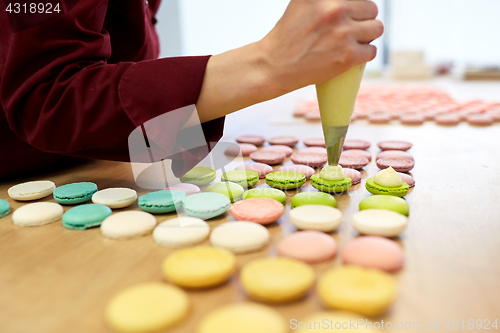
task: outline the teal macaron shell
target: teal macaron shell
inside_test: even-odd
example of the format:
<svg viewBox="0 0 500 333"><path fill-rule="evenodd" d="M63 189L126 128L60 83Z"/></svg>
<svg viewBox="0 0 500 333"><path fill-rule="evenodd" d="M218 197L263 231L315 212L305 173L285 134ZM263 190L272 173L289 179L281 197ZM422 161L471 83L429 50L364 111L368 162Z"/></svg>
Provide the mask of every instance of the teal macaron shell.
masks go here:
<svg viewBox="0 0 500 333"><path fill-rule="evenodd" d="M294 195L291 201L291 206L292 208L304 205L323 205L330 206L336 208L336 199L331 195L327 193L321 192L315 192L311 191L309 192L302 192Z"/></svg>
<svg viewBox="0 0 500 333"><path fill-rule="evenodd" d="M185 174L180 178L181 182L185 183L189 183L200 186L202 185L206 185L212 182L216 178L216 174L215 170L207 167L197 166L192 169Z"/></svg>
<svg viewBox="0 0 500 333"><path fill-rule="evenodd" d="M286 195L284 192L277 189L271 188L265 188L257 187L259 188L254 188L247 191L243 194L243 198L245 199L256 198L268 198L273 199L283 204L287 203L286 202Z"/></svg>
<svg viewBox="0 0 500 333"><path fill-rule="evenodd" d="M96 184L91 182L81 182L77 183L73 183L64 185L58 187L54 190L53 195L55 201L61 204L70 205L82 203L90 200L93 194L97 192L98 188Z"/></svg>
<svg viewBox="0 0 500 333"><path fill-rule="evenodd" d="M70 229L83 230L89 228L96 227L101 225L102 221L112 214L112 210L108 207L104 205L94 204L83 204L70 209L63 214L62 221L63 226Z"/></svg>
<svg viewBox="0 0 500 333"><path fill-rule="evenodd" d="M342 180L329 180L321 178L319 174L316 174L310 177L310 182L312 186L320 191L329 193L340 194L348 190L352 186L352 181L350 177L346 177Z"/></svg>
<svg viewBox="0 0 500 333"><path fill-rule="evenodd" d="M259 175L257 171L251 170L233 170L225 172L221 176L221 181L231 182L236 183L244 187L254 186L259 180Z"/></svg>
<svg viewBox="0 0 500 333"><path fill-rule="evenodd" d="M272 187L282 190L295 189L301 187L306 181L306 177L304 174L294 171L275 171L277 172L272 172L266 175L266 184Z"/></svg>
<svg viewBox="0 0 500 333"><path fill-rule="evenodd" d="M377 195L381 194L384 195L391 195L399 197L403 197L404 196L408 193L409 187L409 186L406 182L402 182L402 185L401 185L397 187L388 187L382 186L378 184L375 182L373 177L366 179L365 188L371 193Z"/></svg>
<svg viewBox="0 0 500 333"><path fill-rule="evenodd" d="M372 209L382 209L391 210L404 215L409 216L409 204L402 198L396 196L388 195L372 195L361 200L359 204L359 210Z"/></svg>
<svg viewBox="0 0 500 333"><path fill-rule="evenodd" d="M230 208L230 201L228 197L224 195L219 193L206 192L191 195L185 198L182 203L185 211L187 215L203 219L209 219L215 217L224 213Z"/></svg>
<svg viewBox="0 0 500 333"><path fill-rule="evenodd" d="M10 206L10 204L6 201L2 199L0 199L0 218L7 216L10 212L11 211Z"/></svg>
<svg viewBox="0 0 500 333"><path fill-rule="evenodd" d="M155 214L169 213L174 211L182 205L182 201L186 196L185 192L173 190L163 190L161 191L151 192L147 194L140 196L138 200L138 204L141 209L147 212Z"/></svg>

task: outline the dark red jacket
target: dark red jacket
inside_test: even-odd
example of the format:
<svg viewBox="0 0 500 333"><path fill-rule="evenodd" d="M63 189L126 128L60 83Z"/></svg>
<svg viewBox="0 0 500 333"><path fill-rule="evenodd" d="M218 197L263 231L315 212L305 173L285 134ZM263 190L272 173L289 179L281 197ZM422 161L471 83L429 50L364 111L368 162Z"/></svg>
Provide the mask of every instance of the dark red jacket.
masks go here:
<svg viewBox="0 0 500 333"><path fill-rule="evenodd" d="M150 0L148 5L142 0L66 0L61 2L63 11L52 18L41 13L36 16L7 13L4 3L0 2L0 177L41 168L54 162L64 155L104 160L130 161L127 140L130 133L143 123L159 115L197 102L209 56L156 59L159 53L159 43L154 27L156 14L160 0ZM169 142L168 149L183 151L176 143L177 131L187 122L187 117L179 117L165 128L165 142ZM224 118L204 124L203 128L207 141L218 141L222 135ZM175 157L182 160L176 174L190 168L202 157L195 153L185 152Z"/></svg>

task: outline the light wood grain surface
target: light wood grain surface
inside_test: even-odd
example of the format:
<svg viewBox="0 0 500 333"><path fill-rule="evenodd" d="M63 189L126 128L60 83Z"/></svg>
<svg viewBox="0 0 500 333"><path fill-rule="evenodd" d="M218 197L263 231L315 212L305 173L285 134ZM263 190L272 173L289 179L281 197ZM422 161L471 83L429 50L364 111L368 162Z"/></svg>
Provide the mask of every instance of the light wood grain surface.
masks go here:
<svg viewBox="0 0 500 333"><path fill-rule="evenodd" d="M376 142L387 139L401 139L413 142L414 146L410 151L417 161L412 173L417 183L406 197L410 205L410 223L405 232L396 240L404 249L406 262L404 270L396 274L399 288L398 297L388 313L375 321L411 323L421 322L425 332L430 321L439 321L439 328L433 332L448 332L443 326L447 320L460 320L500 319L500 124L483 128L461 124L455 127L440 127L428 122L422 126L380 125L376 126L360 121L351 126L348 137L368 140L373 144L369 151L375 154L378 150ZM62 227L61 221L40 227L23 228L13 225L10 215L0 220L0 333L111 332L105 323L103 315L106 304L115 294L130 286L144 282L163 281L159 263L173 251L156 245L151 236L125 241L112 240L102 237L98 228L83 231L69 230ZM249 109L228 117L224 141L232 141L237 134L263 134L267 137L284 134L294 134L302 139L321 136L321 125L293 118L290 113L297 100L312 97L309 89ZM136 186L129 163L93 161L79 166L40 175L35 179L50 179L58 185L81 181L95 181L101 190L108 187L130 187L142 194L149 192ZM200 319L211 310L224 304L247 300L236 273L228 283L220 287L201 291L187 291L192 305L189 317L169 332L182 333L194 332ZM350 223L361 199L370 194L364 189L364 180L379 171L373 161L363 170L363 184L353 186L348 194L337 196L338 207L343 213L343 222L338 231L331 234L341 250L348 241L358 235ZM272 240L270 246L260 252L237 256L237 270L254 258L276 255L276 241L295 230L288 220L290 198L295 192L289 190L286 212L278 222L268 226ZM322 309L314 290L304 299L290 304L273 305L287 320L303 318ZM10 199L7 194L8 187L31 178L0 183L0 197L10 203L13 211L24 204ZM318 275L331 267L340 265L339 256L335 259L313 266ZM233 218L228 215L208 221L212 227ZM171 218L173 214L157 215L158 222ZM460 91L460 85L451 86L451 90ZM308 183L301 190L313 190ZM128 209L139 209L136 203ZM42 201L54 201L51 196ZM266 186L262 179L258 186Z"/></svg>

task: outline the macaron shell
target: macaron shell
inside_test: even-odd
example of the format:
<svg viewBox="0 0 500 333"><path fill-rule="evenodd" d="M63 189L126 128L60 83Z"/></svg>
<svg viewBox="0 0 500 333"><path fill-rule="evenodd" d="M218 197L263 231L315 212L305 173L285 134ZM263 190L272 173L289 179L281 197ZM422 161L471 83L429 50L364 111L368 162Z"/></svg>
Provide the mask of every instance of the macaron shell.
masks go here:
<svg viewBox="0 0 500 333"><path fill-rule="evenodd" d="M327 234L317 231L298 231L282 239L277 245L278 253L282 256L293 258L310 264L332 259L335 255L337 251L337 246L335 240Z"/></svg>
<svg viewBox="0 0 500 333"><path fill-rule="evenodd" d="M210 184L216 178L216 174L215 170L207 167L197 166L189 171L180 178L180 181L184 183L190 183L198 186Z"/></svg>
<svg viewBox="0 0 500 333"><path fill-rule="evenodd" d="M243 199L242 197L245 190L242 186L236 183L232 182L222 182L214 184L209 186L204 190L207 192L211 192L223 194L229 198L231 202L239 201Z"/></svg>
<svg viewBox="0 0 500 333"><path fill-rule="evenodd" d="M259 177L259 173L255 171L251 170L234 170L225 172L221 176L221 181L227 181L237 183L245 188L256 185L258 181Z"/></svg>
<svg viewBox="0 0 500 333"><path fill-rule="evenodd" d="M288 329L286 321L277 311L270 307L264 305L253 303L232 303L234 304L225 305L214 310L204 317L201 321L197 329L196 333L231 333L240 332L244 326L246 332L259 333L287 333Z"/></svg>
<svg viewBox="0 0 500 333"><path fill-rule="evenodd" d="M341 156L338 163L340 165L344 168L358 169L362 169L364 167L369 164L369 159L365 157L344 156Z"/></svg>
<svg viewBox="0 0 500 333"><path fill-rule="evenodd" d="M439 114L441 115L437 115L433 118L437 125L448 126L454 126L458 125L461 121L460 117L458 115L452 114Z"/></svg>
<svg viewBox="0 0 500 333"><path fill-rule="evenodd" d="M364 150L368 149L371 145L370 142L363 140L351 140L347 139L349 140L345 140L343 144L343 149L346 150L356 149L357 150Z"/></svg>
<svg viewBox="0 0 500 333"><path fill-rule="evenodd" d="M248 253L258 251L265 247L268 244L270 237L269 231L263 226L254 222L244 221L237 221L233 222L224 223L214 228L210 236L210 242L212 246L226 249L236 254Z"/></svg>
<svg viewBox="0 0 500 333"><path fill-rule="evenodd" d="M352 149L350 150L346 150L342 152L340 156L343 157L362 157L367 158L370 162L372 159L371 153L365 150L356 149Z"/></svg>
<svg viewBox="0 0 500 333"><path fill-rule="evenodd" d="M236 146L233 146L226 149L225 154L229 156L239 156L241 153L241 156L248 156L253 152L257 151L257 147L255 145L246 143L241 143Z"/></svg>
<svg viewBox="0 0 500 333"><path fill-rule="evenodd" d="M278 136L276 137L271 138L267 141L272 145L285 145L291 147L295 146L298 142L299 140L297 137L293 136Z"/></svg>
<svg viewBox="0 0 500 333"><path fill-rule="evenodd" d="M51 181L46 180L44 181L35 181L27 182L12 186L8 190L8 194L12 199L20 201L24 201L35 200L43 198L48 196L53 193L54 189L56 188L55 184Z"/></svg>
<svg viewBox="0 0 500 333"><path fill-rule="evenodd" d="M198 218L182 216L160 223L153 231L153 239L157 245L172 248L179 248L191 246L201 243L207 238L210 232L210 227L206 222Z"/></svg>
<svg viewBox="0 0 500 333"><path fill-rule="evenodd" d="M62 217L62 225L68 229L83 230L88 228L100 226L103 220L110 216L112 212L110 207L104 205L94 204L84 204L72 208L65 212Z"/></svg>
<svg viewBox="0 0 500 333"><path fill-rule="evenodd" d="M328 180L321 178L319 174L314 174L310 179L310 184L315 188L320 191L325 192L336 194L341 194L345 192L350 188L352 184L352 180L346 176L344 180L338 180L340 181L332 180Z"/></svg>
<svg viewBox="0 0 500 333"><path fill-rule="evenodd" d="M295 189L300 187L306 182L306 178L304 174L298 172L290 171L276 171L266 175L266 184L270 186L278 189L283 190Z"/></svg>
<svg viewBox="0 0 500 333"><path fill-rule="evenodd" d="M234 272L236 267L235 262L235 256L229 251L225 249L206 246L197 246L178 250L167 257L162 263L162 272L167 281L185 288L210 288L221 284L227 281Z"/></svg>
<svg viewBox="0 0 500 333"><path fill-rule="evenodd" d="M254 152L249 155L252 160L256 162L272 165L280 164L284 161L286 157L286 153L276 152L268 152L258 151Z"/></svg>
<svg viewBox="0 0 500 333"><path fill-rule="evenodd" d="M201 191L199 187L193 184L189 183L178 183L180 184L176 184L168 186L163 190L179 191L183 192L188 196L194 194L201 193Z"/></svg>
<svg viewBox="0 0 500 333"><path fill-rule="evenodd" d="M156 219L152 214L141 211L124 211L122 212L116 213L106 218L101 225L101 232L104 237L120 240L130 239L140 237L148 234L153 230L156 225Z"/></svg>
<svg viewBox="0 0 500 333"><path fill-rule="evenodd" d="M406 200L396 196L379 194L380 195L373 195L362 199L359 205L359 210L372 209L385 209L389 210L394 211L403 215L408 216L409 214L409 206Z"/></svg>
<svg viewBox="0 0 500 333"><path fill-rule="evenodd" d="M377 154L376 159L391 159L410 160L414 160L413 156L409 153L407 152L396 150L387 150L381 152Z"/></svg>
<svg viewBox="0 0 500 333"><path fill-rule="evenodd" d="M237 136L236 141L240 143L245 143L252 144L256 146L260 146L261 145L265 142L265 138L263 136L255 135L242 135L238 137Z"/></svg>
<svg viewBox="0 0 500 333"><path fill-rule="evenodd" d="M362 236L354 239L345 246L342 253L342 260L344 264L351 265L357 265L369 268L379 269L388 272L393 272L402 268L404 263L404 256L403 251L399 245L392 240L383 237L375 236Z"/></svg>
<svg viewBox="0 0 500 333"><path fill-rule="evenodd" d="M194 217L200 218L206 220L220 215L224 213L229 209L231 204L229 198L219 193L214 193L206 192L192 195L185 198L182 202L183 208L187 215Z"/></svg>
<svg viewBox="0 0 500 333"><path fill-rule="evenodd" d="M412 160L392 159L388 158L386 159L382 159L378 158L376 162L378 168L381 169L385 169L389 167L392 167L395 171L400 172L407 172L411 171L414 167L416 163Z"/></svg>
<svg viewBox="0 0 500 333"><path fill-rule="evenodd" d="M322 205L304 205L292 209L289 214L289 217L292 224L299 229L304 230L314 230L326 232L330 232L338 228L342 222L342 215L341 211L333 207Z"/></svg>
<svg viewBox="0 0 500 333"><path fill-rule="evenodd" d="M377 144L380 149L385 151L386 150L396 150L405 151L410 149L413 145L412 143L405 141L382 141Z"/></svg>
<svg viewBox="0 0 500 333"><path fill-rule="evenodd" d="M304 140L303 141L304 145L305 145L308 147L321 147L326 148L325 138L309 138Z"/></svg>
<svg viewBox="0 0 500 333"><path fill-rule="evenodd" d="M174 211L181 206L182 201L186 196L185 192L177 191L162 190L148 193L139 197L138 204L140 208L144 211L149 213L158 214L169 213Z"/></svg>
<svg viewBox="0 0 500 333"><path fill-rule="evenodd" d="M287 156L285 157L289 157L292 155L293 151L293 150L291 147L283 145L274 145L270 146L264 147L259 150L261 152L278 152L283 153Z"/></svg>
<svg viewBox="0 0 500 333"><path fill-rule="evenodd" d="M305 175L307 180L310 179L311 176L315 174L315 170L311 167L306 165L294 164L296 165L286 165L279 168L278 171L292 171L301 173Z"/></svg>
<svg viewBox="0 0 500 333"><path fill-rule="evenodd" d="M388 237L395 237L402 233L408 224L408 217L390 210L380 209L367 209L355 213L352 219L352 225L360 234Z"/></svg>
<svg viewBox="0 0 500 333"><path fill-rule="evenodd" d="M292 154L290 158L294 164L306 165L312 167L320 167L324 165L327 161L327 156L328 155L307 153L308 154L300 153L301 152Z"/></svg>
<svg viewBox="0 0 500 333"><path fill-rule="evenodd" d="M186 293L182 290L174 286L162 283L154 282L136 285L125 290L114 296L106 307L105 318L108 325L118 332L153 332L162 331L174 325L187 316L189 308L189 299Z"/></svg>
<svg viewBox="0 0 500 333"><path fill-rule="evenodd" d="M494 121L493 117L487 114L472 114L466 117L466 119L469 124L469 125L480 126L487 126L491 125L495 122Z"/></svg>
<svg viewBox="0 0 500 333"><path fill-rule="evenodd" d="M311 191L309 192L303 192L296 194L292 197L291 204L292 208L305 205L324 205L334 207L336 207L336 202L335 198L331 195L327 193L321 192Z"/></svg>
<svg viewBox="0 0 500 333"><path fill-rule="evenodd" d="M362 175L361 174L358 170L347 168L343 168L343 173L344 171L345 176L351 178L351 185L355 185L360 183L362 179Z"/></svg>
<svg viewBox="0 0 500 333"><path fill-rule="evenodd" d="M70 205L77 204L89 201L94 193L98 192L98 188L96 184L91 182L81 182L77 183L73 183L64 185L58 187L54 190L53 195L55 201L61 204Z"/></svg>
<svg viewBox="0 0 500 333"><path fill-rule="evenodd" d="M10 212L11 211L10 204L6 201L2 199L0 199L0 218L7 216Z"/></svg>
<svg viewBox="0 0 500 333"><path fill-rule="evenodd" d="M283 213L284 209L283 205L275 200L267 198L252 198L234 203L231 207L230 212L233 217L237 220L255 222L263 225L272 223L279 219Z"/></svg>
<svg viewBox="0 0 500 333"><path fill-rule="evenodd" d="M49 202L39 202L25 205L15 210L12 216L13 223L18 226L24 227L39 226L51 223L59 220L63 216L64 210L62 206L58 204Z"/></svg>
<svg viewBox="0 0 500 333"><path fill-rule="evenodd" d="M237 170L252 170L258 172L259 176L260 179L265 178L265 177L268 173L273 172L273 168L269 165L262 163L246 163L244 164L239 165L234 169Z"/></svg>
<svg viewBox="0 0 500 333"><path fill-rule="evenodd" d="M98 191L92 195L92 202L96 204L105 205L113 209L122 208L127 207L134 203L137 199L137 193L135 190L127 188L109 188Z"/></svg>
<svg viewBox="0 0 500 333"><path fill-rule="evenodd" d="M414 187L415 185L415 181L413 177L405 173L397 173L402 177L402 181L407 183L410 188Z"/></svg>
<svg viewBox="0 0 500 333"><path fill-rule="evenodd" d="M281 203L281 204L285 204L286 202L286 194L282 191L277 189L271 188L265 188L259 187L257 188L251 189L245 192L243 196L244 199L257 198L269 198L277 201Z"/></svg>
<svg viewBox="0 0 500 333"><path fill-rule="evenodd" d="M309 147L307 148L301 149L296 153L303 154L316 154L327 155L327 151L326 148L318 147Z"/></svg>

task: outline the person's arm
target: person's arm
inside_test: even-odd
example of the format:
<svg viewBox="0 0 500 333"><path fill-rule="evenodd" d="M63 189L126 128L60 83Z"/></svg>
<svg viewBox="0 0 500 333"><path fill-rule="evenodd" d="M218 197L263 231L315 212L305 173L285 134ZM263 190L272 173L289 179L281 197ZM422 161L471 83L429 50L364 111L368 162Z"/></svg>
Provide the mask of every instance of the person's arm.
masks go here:
<svg viewBox="0 0 500 333"><path fill-rule="evenodd" d="M254 104L271 99L308 85L324 82L356 65L372 60L376 54L376 48L368 43L382 35L383 31L383 24L375 19L378 7L370 1L322 0L291 0L286 12L271 32L260 41L210 58L207 67L200 96L196 106L201 122L214 119Z"/></svg>

